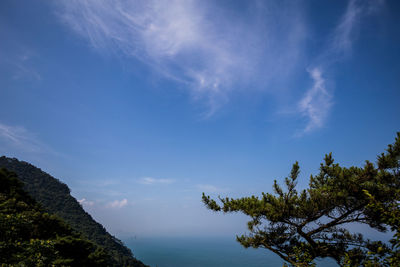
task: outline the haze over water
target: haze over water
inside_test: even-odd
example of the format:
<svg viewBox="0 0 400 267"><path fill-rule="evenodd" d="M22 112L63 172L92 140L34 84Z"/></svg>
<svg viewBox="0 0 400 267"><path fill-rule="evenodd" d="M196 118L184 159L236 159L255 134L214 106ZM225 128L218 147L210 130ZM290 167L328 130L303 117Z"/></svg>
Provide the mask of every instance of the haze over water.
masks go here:
<svg viewBox="0 0 400 267"><path fill-rule="evenodd" d="M248 267L275 267L282 266L283 262L278 256L267 250L263 249L244 248L232 238L222 237L218 238L208 237L193 237L169 238L166 237L162 238L133 238L124 240L125 244L135 252L135 256L139 259L153 267ZM317 261L317 266L332 267L338 266L334 261L330 260Z"/></svg>

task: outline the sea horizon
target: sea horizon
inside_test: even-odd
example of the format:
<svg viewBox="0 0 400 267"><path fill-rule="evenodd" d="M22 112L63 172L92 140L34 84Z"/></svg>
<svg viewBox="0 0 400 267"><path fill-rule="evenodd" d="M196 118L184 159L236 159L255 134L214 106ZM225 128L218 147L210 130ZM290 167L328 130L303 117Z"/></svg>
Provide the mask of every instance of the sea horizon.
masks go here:
<svg viewBox="0 0 400 267"><path fill-rule="evenodd" d="M152 267L223 267L227 266L232 267L266 267L283 266L284 261L278 256L266 249L260 248L244 248L236 241L235 237L227 237L223 236L217 237L203 237L199 236L185 237L181 236L177 237L167 237L169 236L157 237L132 237L123 239L124 244L131 249L135 257ZM316 260L317 266L331 267L338 266L333 260L330 259Z"/></svg>

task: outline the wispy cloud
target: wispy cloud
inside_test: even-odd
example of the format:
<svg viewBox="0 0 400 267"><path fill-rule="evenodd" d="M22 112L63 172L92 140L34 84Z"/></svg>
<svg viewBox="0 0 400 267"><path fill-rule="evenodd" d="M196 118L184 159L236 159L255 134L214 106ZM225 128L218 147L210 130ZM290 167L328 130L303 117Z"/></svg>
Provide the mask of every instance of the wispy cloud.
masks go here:
<svg viewBox="0 0 400 267"><path fill-rule="evenodd" d="M331 39L330 48L328 51L332 56L338 56L345 53L351 51L353 43L357 38L362 20L368 16L377 13L382 7L385 1L381 0L349 0L346 10L344 14L337 25L334 31Z"/></svg>
<svg viewBox="0 0 400 267"><path fill-rule="evenodd" d="M213 193L220 193L225 192L228 190L226 189L217 187L217 186L209 184L197 184L196 187L199 190L204 192Z"/></svg>
<svg viewBox="0 0 400 267"><path fill-rule="evenodd" d="M10 77L14 80L37 81L41 81L42 77L38 69L36 62L39 58L37 53L32 49L24 45L20 42L14 39L6 34L2 35L2 37L5 41L4 47L0 50L0 64L5 66L8 72L9 77Z"/></svg>
<svg viewBox="0 0 400 267"><path fill-rule="evenodd" d="M310 132L323 126L333 105L333 90L327 87L323 71L329 68L339 60L343 60L345 56L352 50L353 44L357 38L361 22L366 16L373 14L379 11L385 1L379 0L350 0L344 13L334 30L330 38L326 49L323 50L315 65L308 70L313 83L310 89L308 89L298 104L298 110L302 116L304 116L309 120L301 133L296 133L299 135Z"/></svg>
<svg viewBox="0 0 400 267"><path fill-rule="evenodd" d="M21 126L13 126L0 123L0 140L8 144L16 147L23 150L31 152L41 152L46 150L44 145L40 142L38 140L35 136L23 127Z"/></svg>
<svg viewBox="0 0 400 267"><path fill-rule="evenodd" d="M322 76L322 72L318 67L313 69L308 72L313 80L313 86L308 90L303 98L299 103L299 110L303 116L308 117L308 122L305 128L303 133L306 133L318 128L322 127L325 120L332 105L332 97L327 90L324 78Z"/></svg>
<svg viewBox="0 0 400 267"><path fill-rule="evenodd" d="M247 4L245 8L238 12L218 2L194 0L190 1L178 0L164 1L160 0L112 1L82 0L71 0L58 2L57 11L64 24L81 36L97 51L120 55L127 59L138 60L150 66L155 72L186 86L194 98L206 101L208 107L205 115L211 115L224 103L228 100L232 91L268 90L275 93L279 92L285 80L289 79L304 54L304 44L309 28L305 20L301 1L255 1ZM313 64L307 67L313 84L297 104L297 112L307 117L308 121L303 132L309 132L323 126L332 107L333 91L324 80L331 65L340 60L351 51L362 21L367 16L377 12L383 4L383 0L350 0L346 8L329 38L325 47Z"/></svg>
<svg viewBox="0 0 400 267"><path fill-rule="evenodd" d="M15 71L12 78L16 80L25 79L40 81L42 78L39 72L34 67L32 64L32 59L36 56L31 50L24 48L19 52L19 55L11 62L15 69Z"/></svg>
<svg viewBox="0 0 400 267"><path fill-rule="evenodd" d="M119 200L115 200L111 202L109 202L106 206L107 208L111 208L118 209L128 205L128 201L125 197L125 199Z"/></svg>
<svg viewBox="0 0 400 267"><path fill-rule="evenodd" d="M143 177L138 180L138 183L146 185L156 185L167 184L171 184L175 182L175 180L174 179L170 179L160 178L160 179L149 177Z"/></svg>
<svg viewBox="0 0 400 267"><path fill-rule="evenodd" d="M273 80L287 75L298 60L305 34L305 28L300 5L290 1L251 2L247 12L253 15L249 18L240 13L236 13L228 7L220 7L216 1L186 1L180 0L164 1L160 0L114 1L81 0L75 1L67 0L58 5L58 12L63 22L88 41L93 48L122 55L128 58L138 59L152 66L158 73L187 85L194 97L200 99L207 99L210 114L225 100L230 91L251 88L271 89L270 84ZM280 8L283 3L286 9Z"/></svg>

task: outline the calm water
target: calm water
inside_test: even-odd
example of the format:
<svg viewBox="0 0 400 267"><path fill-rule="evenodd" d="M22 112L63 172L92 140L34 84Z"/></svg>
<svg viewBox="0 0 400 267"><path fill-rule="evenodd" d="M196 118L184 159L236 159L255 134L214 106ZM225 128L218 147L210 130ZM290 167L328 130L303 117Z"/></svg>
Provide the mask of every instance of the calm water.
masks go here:
<svg viewBox="0 0 400 267"><path fill-rule="evenodd" d="M283 262L280 258L267 250L263 249L245 249L233 238L177 238L149 238L125 239L124 242L133 251L135 256L146 264L155 267L223 267L227 266L232 267L257 267L282 266ZM335 263L329 260L325 260L319 264L319 266L330 267L337 266Z"/></svg>

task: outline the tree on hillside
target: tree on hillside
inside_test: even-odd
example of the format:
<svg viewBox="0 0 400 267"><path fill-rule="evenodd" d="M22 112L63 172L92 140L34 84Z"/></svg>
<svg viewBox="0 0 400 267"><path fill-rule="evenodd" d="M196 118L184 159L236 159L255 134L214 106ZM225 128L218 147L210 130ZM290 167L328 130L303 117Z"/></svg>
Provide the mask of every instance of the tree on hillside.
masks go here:
<svg viewBox="0 0 400 267"><path fill-rule="evenodd" d="M145 265L134 257L130 249L125 246L121 241L107 232L105 228L91 217L70 193L68 186L40 169L26 162L20 161L17 159L0 156L0 167L12 171L19 181L23 183L22 189L32 197L36 202L42 206L43 210L51 215L57 216L70 226L75 231L79 232L86 238L105 251L111 256L112 263L107 265L144 267ZM0 190L4 181L0 180ZM1 202L0 204L0 214L1 212ZM0 179L2 178L0 172Z"/></svg>
<svg viewBox="0 0 400 267"><path fill-rule="evenodd" d="M271 250L292 266L313 266L315 258L333 258L340 266L398 266L400 257L399 252L400 238L399 234L400 216L399 202L400 198L400 132L397 136L395 143L389 146L387 150L378 157L376 166L367 160L363 167L342 167L335 163L331 153L326 155L317 175L311 175L308 188L301 191L296 190L297 179L300 171L297 161L293 166L289 176L285 180L285 190L274 180L274 194L264 193L259 197L253 196L236 199L219 197L220 203L211 198L203 193L202 200L209 209L219 212L240 212L252 217L248 224L249 234L237 236L237 240L245 247L264 248ZM350 223L356 223L368 225L372 228L381 231L386 231L388 227L396 233L390 244L385 244L380 241L367 240L360 234L350 232L345 226Z"/></svg>
<svg viewBox="0 0 400 267"><path fill-rule="evenodd" d="M99 247L85 238L79 233L76 232L61 220L55 216L44 212L38 203L25 192L22 187L23 185L18 179L15 174L4 169L0 169L0 260L1 266L114 266L111 257L103 248Z"/></svg>

